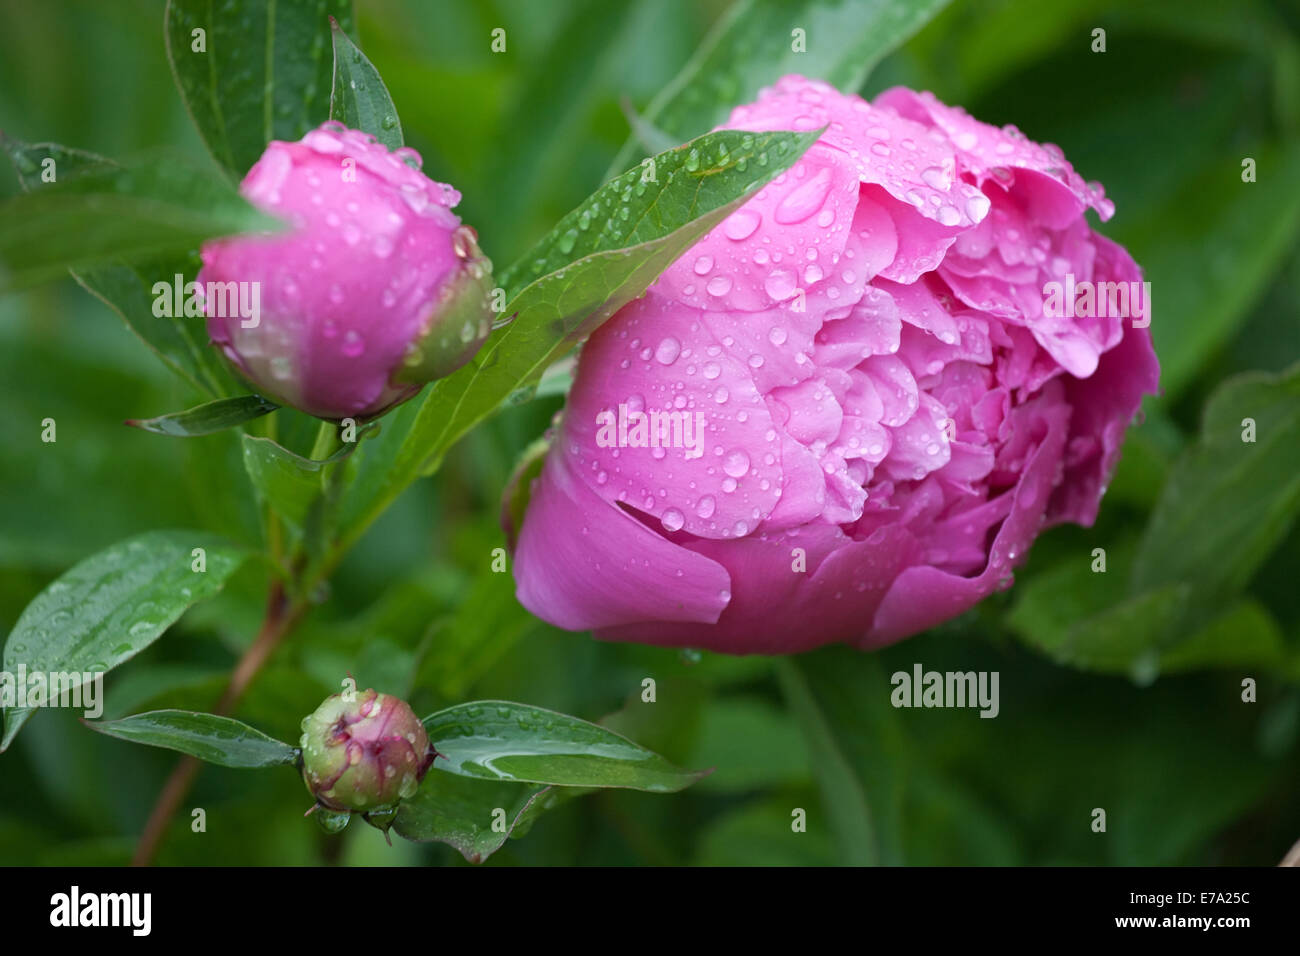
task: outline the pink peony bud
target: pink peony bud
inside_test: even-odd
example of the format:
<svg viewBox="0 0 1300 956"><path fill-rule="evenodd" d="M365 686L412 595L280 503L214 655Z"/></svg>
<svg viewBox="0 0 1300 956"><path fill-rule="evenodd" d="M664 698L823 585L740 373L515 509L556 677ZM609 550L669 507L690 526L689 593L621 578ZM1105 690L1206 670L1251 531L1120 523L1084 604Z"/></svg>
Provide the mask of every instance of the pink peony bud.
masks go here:
<svg viewBox="0 0 1300 956"><path fill-rule="evenodd" d="M732 113L728 128L757 131L828 127L805 156L690 249L638 300L624 307L585 344L563 421L522 522L515 561L519 600L540 617L571 630L594 629L598 637L744 653L788 653L841 641L867 649L899 640L962 613L1010 580L1041 528L1064 522L1091 524L1142 395L1155 392L1159 371L1149 337L1149 295L1126 250L1093 231L1083 215L1090 206L1105 220L1114 211L1099 185L1085 183L1056 148L1031 142L1013 127L990 127L924 93L894 88L870 102L791 75Z"/></svg>
<svg viewBox="0 0 1300 956"><path fill-rule="evenodd" d="M271 236L246 236L209 242L202 249L203 268L196 279L204 294L210 338L257 391L275 400L325 419L370 418L415 395L426 382L449 373L470 360L490 332L490 264L478 250L475 232L450 211L460 200L459 192L420 173L416 151L405 148L392 152L369 136L330 121L293 144L273 140L242 182L241 193L259 208L286 221L291 231Z"/></svg>
<svg viewBox="0 0 1300 956"><path fill-rule="evenodd" d="M435 756L423 726L407 703L395 697L368 690L347 701L340 695L329 696L312 715L304 719L301 743L304 781L321 806L338 811L371 811L387 809L414 794Z"/></svg>

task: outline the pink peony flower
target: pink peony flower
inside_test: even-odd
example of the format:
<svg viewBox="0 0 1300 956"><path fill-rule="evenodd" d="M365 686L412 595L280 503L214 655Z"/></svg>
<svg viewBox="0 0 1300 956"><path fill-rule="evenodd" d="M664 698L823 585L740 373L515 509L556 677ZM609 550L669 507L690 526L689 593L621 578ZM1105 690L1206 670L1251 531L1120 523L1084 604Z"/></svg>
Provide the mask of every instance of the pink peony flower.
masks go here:
<svg viewBox="0 0 1300 956"><path fill-rule="evenodd" d="M567 408L520 529L515 566L519 600L538 616L570 630L593 629L600 638L744 653L788 653L840 641L866 649L894 642L964 612L1010 579L1041 528L1063 522L1092 524L1130 419L1159 379L1138 268L1124 249L1092 231L1083 215L1090 206L1106 219L1114 211L1099 185L1084 183L1055 146L1032 143L1013 127L990 127L924 93L892 88L872 102L790 75L732 114L728 127L756 131L828 127L810 152L680 258L648 291L593 334L583 349ZM1099 283L1124 283L1141 315L1127 319L1072 296ZM1049 304L1054 282L1067 291Z"/></svg>
<svg viewBox="0 0 1300 956"><path fill-rule="evenodd" d="M295 143L272 141L240 185L243 195L263 210L289 222L288 234L224 239L204 244L198 283L205 293L209 335L238 371L262 394L324 419L371 418L416 394L425 383L459 368L476 352L490 331L490 264L478 251L475 232L450 211L460 201L460 193L421 174L414 149L390 150L367 135L330 121Z"/></svg>

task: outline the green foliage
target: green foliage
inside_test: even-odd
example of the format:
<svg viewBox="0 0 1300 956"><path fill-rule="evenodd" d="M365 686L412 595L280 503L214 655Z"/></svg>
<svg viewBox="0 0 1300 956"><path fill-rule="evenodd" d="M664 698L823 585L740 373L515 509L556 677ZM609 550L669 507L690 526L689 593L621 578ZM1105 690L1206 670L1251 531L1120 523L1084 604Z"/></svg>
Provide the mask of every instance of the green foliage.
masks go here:
<svg viewBox="0 0 1300 956"><path fill-rule="evenodd" d="M0 127L17 179L0 178L0 283L0 416L12 427L0 449L0 603L5 667L105 673L105 719L82 725L66 710L7 709L0 767L0 863L122 865L180 750L225 767L267 767L266 774L207 768L193 792L216 839L175 821L158 857L161 863L670 864L1276 864L1300 830L1300 595L1294 584L1300 561L1300 340L1295 322L1300 114L1297 23L1273 3L1151 2L744 0L729 8L674 0L357 4L312 0L170 1L161 44L158 5L56 0L24 9L24 30L0 34ZM1100 231L1127 245L1151 282L1163 392L1133 429L1095 527L1051 529L1038 540L1013 589L933 632L868 654L837 647L777 662L597 642L541 624L517 603L498 517L513 465L546 428L573 371L559 362L579 339L808 146L809 134L703 134L786 71L872 92L903 82L1060 147L1083 176L1103 182L1118 212ZM473 363L342 444L308 417L246 394L208 343L202 317L155 317L153 283L194 280L204 237L270 227L233 190L270 139L292 140L331 117L422 153L426 173L463 191L460 213L499 262L507 319ZM362 826L326 837L299 819L309 798L290 764L299 720L347 679L413 700L443 755L394 820L395 848ZM998 672L1003 709L992 721L969 709L891 707L891 674L926 670ZM297 624L226 717L211 714L263 620L273 579ZM121 158L167 143L218 168L155 160L130 165L42 140L60 140ZM653 183L636 163L644 139L657 142ZM511 487L516 520L537 460ZM69 269L93 298L71 284L36 287ZM1089 50L1091 29L1107 28L1107 53ZM58 421L58 441L39 440L45 418ZM1096 807L1108 811L1107 833L1089 827ZM504 53L489 47L496 26L509 32ZM206 572L191 571L194 547L206 548ZM107 29L66 31L69 16Z"/></svg>
<svg viewBox="0 0 1300 956"><path fill-rule="evenodd" d="M840 89L857 90L879 60L941 10L948 0L868 0L859 3L842 0L744 0L733 5L690 61L649 105L641 118L664 133L685 139L723 123L734 106L751 101L761 88L792 72L823 79ZM631 139L614 162L619 169L636 154ZM808 56L809 43L817 52L816 58Z"/></svg>
<svg viewBox="0 0 1300 956"><path fill-rule="evenodd" d="M72 672L76 687L90 674L102 674L131 659L155 641L187 608L217 593L247 555L227 543L196 531L148 532L85 559L50 584L29 604L5 640L4 671L16 673L21 665L29 672ZM18 706L5 709L5 733L1 749L9 747L21 726L33 715L35 708Z"/></svg>
<svg viewBox="0 0 1300 956"><path fill-rule="evenodd" d="M181 752L221 766L242 769L254 769L292 764L296 758L294 748L270 737L239 721L217 715L174 710L164 710L143 713L118 720L86 722L88 727L111 737Z"/></svg>
<svg viewBox="0 0 1300 956"><path fill-rule="evenodd" d="M1285 537L1300 509L1300 367L1299 363L1282 376L1248 373L1220 385L1206 404L1200 439L1175 465L1143 535L1132 576L1137 590L1186 580L1195 587L1198 599L1213 605L1245 586L1259 566Z"/></svg>
<svg viewBox="0 0 1300 956"><path fill-rule="evenodd" d="M182 276L182 287L198 274L197 257L191 252L174 252L156 259L131 264L107 262L92 270L71 272L78 281L117 313L130 329L197 390L214 396L231 392L230 376L215 351L206 346L206 334L200 317L161 317L154 314L152 291L156 282L174 283L176 276ZM75 177L88 173L105 173L118 168L114 162L87 152L52 144L27 144L0 136L0 145L4 146L17 171L23 189L29 192L42 187L41 173L49 160L58 175ZM118 256L119 250L111 244L105 249L110 258ZM247 214L247 204L237 207L240 216ZM200 230L206 229L206 222L198 222Z"/></svg>
<svg viewBox="0 0 1300 956"><path fill-rule="evenodd" d="M489 700L457 705L438 712L423 720L431 741L445 758L437 767L452 773L478 778L574 787L618 787L657 792L675 792L700 778L704 773L683 771L657 755L611 731L579 719L540 708L503 701Z"/></svg>
<svg viewBox="0 0 1300 956"><path fill-rule="evenodd" d="M331 20L334 66L329 117L352 129L358 129L370 133L391 150L403 146L402 128L395 107L382 80L373 65L352 42L337 21Z"/></svg>
<svg viewBox="0 0 1300 956"><path fill-rule="evenodd" d="M276 410L279 406L259 396L249 395L205 403L185 411L158 416L153 418L128 420L125 424L150 432L179 437L190 437L210 434L240 425Z"/></svg>
<svg viewBox="0 0 1300 956"><path fill-rule="evenodd" d="M210 153L234 181L241 180L271 140L294 141L329 118L333 83L331 17L347 30L352 28L352 0L242 0L219 7L206 0L168 0L164 27L167 53L179 91ZM202 31L203 48L198 50L199 38L194 31Z"/></svg>
<svg viewBox="0 0 1300 956"><path fill-rule="evenodd" d="M112 261L138 262L189 249L205 239L242 232L274 230L281 224L251 207L233 188L171 157L146 160L125 167L83 162L83 157L73 154L74 163L81 162L82 173L51 182L5 203L0 216L0 292L60 277L66 269L85 269ZM24 165L32 158L31 148L17 142L6 149ZM50 148L47 157L57 161L58 148Z"/></svg>

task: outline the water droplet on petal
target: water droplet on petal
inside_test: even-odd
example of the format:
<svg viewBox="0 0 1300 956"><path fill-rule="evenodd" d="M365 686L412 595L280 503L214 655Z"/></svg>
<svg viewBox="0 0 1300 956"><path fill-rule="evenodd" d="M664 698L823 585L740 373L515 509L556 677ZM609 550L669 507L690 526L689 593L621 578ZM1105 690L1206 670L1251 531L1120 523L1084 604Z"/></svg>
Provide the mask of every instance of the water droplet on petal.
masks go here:
<svg viewBox="0 0 1300 956"><path fill-rule="evenodd" d="M750 460L748 454L742 449L737 448L728 453L725 457L723 463L723 469L727 475L739 479L748 473L750 466Z"/></svg>
<svg viewBox="0 0 1300 956"><path fill-rule="evenodd" d="M764 290L771 298L777 301L782 301L790 297L795 293L797 286L793 273L778 269L769 274L764 284Z"/></svg>
<svg viewBox="0 0 1300 956"><path fill-rule="evenodd" d="M745 209L741 209L728 218L723 226L723 232L730 239L734 241L742 241L754 233L761 221L761 214Z"/></svg>
<svg viewBox="0 0 1300 956"><path fill-rule="evenodd" d="M940 190L948 190L952 183L951 176L948 170L940 166L931 166L922 171L921 177L924 182L931 187Z"/></svg>
<svg viewBox="0 0 1300 956"><path fill-rule="evenodd" d="M773 216L776 222L788 225L804 221L820 209L828 196L832 181L831 169L824 167L815 175L789 192L776 207Z"/></svg>
<svg viewBox="0 0 1300 956"><path fill-rule="evenodd" d="M675 508L665 510L661 518L661 523L665 530L670 532L674 532L680 530L684 526L685 520L683 513Z"/></svg>
<svg viewBox="0 0 1300 956"><path fill-rule="evenodd" d="M681 344L676 338L670 337L666 337L659 344L654 354L656 359L660 364L669 365L676 361L681 351Z"/></svg>

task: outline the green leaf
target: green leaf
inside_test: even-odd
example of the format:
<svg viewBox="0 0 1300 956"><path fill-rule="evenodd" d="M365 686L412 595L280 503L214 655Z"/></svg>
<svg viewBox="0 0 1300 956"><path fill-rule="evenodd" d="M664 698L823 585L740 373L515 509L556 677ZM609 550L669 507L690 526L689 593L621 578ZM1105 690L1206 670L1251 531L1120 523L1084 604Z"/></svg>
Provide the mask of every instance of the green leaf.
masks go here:
<svg viewBox="0 0 1300 956"><path fill-rule="evenodd" d="M473 361L455 373L434 383L421 405L386 421L387 436L361 456L362 476L345 508L344 523L353 539L413 480L436 469L449 448L475 425L493 413L509 395L535 382L562 353L646 289L661 272L763 185L795 163L819 136L821 131L753 133L724 130L655 157L656 182L642 182L642 169L634 169L605 185L565 218L531 252L499 278L508 295L506 311L514 320L493 335Z"/></svg>
<svg viewBox="0 0 1300 956"><path fill-rule="evenodd" d="M546 43L537 45L537 54L521 60L512 75L514 93L501 108L491 111L496 124L491 142L510 143L509 149L491 149L477 174L481 197L462 186L463 192L485 208L488 218L473 220L482 224L485 236L494 236L491 223L509 223L527 234L544 226L584 193L574 191L572 171L594 153L591 133L584 123L596 104L602 102L607 72L617 68L618 39L637 12L637 2L612 3L607 0L573 0L555 7L546 19L553 21ZM523 247L505 235L493 240L503 244L511 256ZM539 220L535 211L545 202L552 213ZM663 148L679 145L675 139Z"/></svg>
<svg viewBox="0 0 1300 956"><path fill-rule="evenodd" d="M825 827L811 827L806 833L792 830L792 799L782 795L758 798L726 811L711 819L701 833L692 864L700 866L834 866L840 861L840 855Z"/></svg>
<svg viewBox="0 0 1300 956"><path fill-rule="evenodd" d="M500 524L506 535L506 542L510 552L514 551L535 482L541 474L550 443L544 436L533 441L520 454L501 494Z"/></svg>
<svg viewBox="0 0 1300 956"><path fill-rule="evenodd" d="M1217 155L1181 178L1179 189L1164 201L1118 223L1117 238L1126 243L1151 282L1155 294L1151 332L1161 364L1161 387L1169 397L1180 395L1204 366L1233 335L1295 244L1300 228L1300 191L1293 187L1300 178L1300 142L1280 146L1258 143L1233 147L1228 155ZM1241 157L1250 156L1258 162L1258 181L1242 183Z"/></svg>
<svg viewBox="0 0 1300 956"><path fill-rule="evenodd" d="M353 29L352 0L239 0L218 4L205 0L168 0L164 27L167 55L182 98L211 154L235 181L241 180L272 140L294 141L329 118L332 75L330 17L336 19L346 31ZM204 30L204 51L196 51L195 30Z"/></svg>
<svg viewBox="0 0 1300 956"><path fill-rule="evenodd" d="M230 185L173 157L152 157L127 167L91 166L79 175L64 177L14 197L0 205L0 292L59 278L65 271L119 262L137 262L189 251L211 237L278 229L282 224L253 207ZM170 287L173 276L156 277Z"/></svg>
<svg viewBox="0 0 1300 956"><path fill-rule="evenodd" d="M577 364L576 349L546 368L535 383L527 383L509 394L502 404L507 407L521 405L531 401L558 396L566 396L571 388Z"/></svg>
<svg viewBox="0 0 1300 956"><path fill-rule="evenodd" d="M120 739L184 753L208 762L231 768L248 769L290 765L296 760L296 750L288 744L275 739L235 719L213 714L176 710L159 710L110 721L82 721L86 726L100 733Z"/></svg>
<svg viewBox="0 0 1300 956"><path fill-rule="evenodd" d="M677 139L642 118L628 98L624 97L619 104L632 134L643 153L650 155L665 151L678 145Z"/></svg>
<svg viewBox="0 0 1300 956"><path fill-rule="evenodd" d="M1191 590L1187 584L1173 584L1125 598L1083 619L1071 617L1065 609L1071 604L1067 599L1062 606L1053 606L1053 601L1069 593L1051 585L1061 583L1055 575L1046 575L1035 581L1036 589L1024 597L1009 620L1012 627L1030 644L1057 662L1085 670L1127 675L1139 683L1150 683L1160 671L1161 656L1165 649L1184 636L1177 629ZM1076 579L1088 572L1086 566L1082 573L1072 566L1065 578Z"/></svg>
<svg viewBox="0 0 1300 956"><path fill-rule="evenodd" d="M434 688L444 699L461 699L476 681L488 673L494 663L526 634L540 625L536 618L520 605L514 595L514 580L512 574L484 571L462 597L455 612L445 626L439 629L419 665L413 686Z"/></svg>
<svg viewBox="0 0 1300 956"><path fill-rule="evenodd" d="M78 687L85 673L105 673L148 647L189 607L216 594L245 558L247 553L210 534L194 531L154 531L129 539L85 559L54 581L24 609L4 647L4 670L14 674L21 663L28 673L67 672ZM7 748L34 708L6 708L5 732L0 751ZM205 572L192 570L198 548L204 550Z"/></svg>
<svg viewBox="0 0 1300 956"><path fill-rule="evenodd" d="M809 753L798 725L780 708L759 697L730 696L713 699L702 709L698 734L691 747L688 763L697 766L716 766L717 770L698 784L700 791L740 794L783 786L807 785L811 780ZM649 709L637 695L635 705L645 710L658 710L661 705ZM665 682L658 684L660 701L664 699Z"/></svg>
<svg viewBox="0 0 1300 956"><path fill-rule="evenodd" d="M561 296L585 302L583 276L572 275L589 258L665 240L680 244L679 233L689 226L696 237L680 245L679 255L750 195L790 166L820 137L823 131L758 133L728 130L708 134L654 156L654 163L636 167L611 180L563 218L543 239L498 277L508 296L507 315L539 298L544 288L556 311L562 310Z"/></svg>
<svg viewBox="0 0 1300 956"><path fill-rule="evenodd" d="M1292 677L1300 675L1300 662L1290 655L1278 624L1266 608L1253 599L1245 598L1234 603L1191 636L1162 655L1161 668L1166 673L1212 667L1222 668L1252 666L1286 670Z"/></svg>
<svg viewBox="0 0 1300 956"><path fill-rule="evenodd" d="M370 133L392 150L403 146L403 133L396 109L378 71L350 39L337 22L330 19L334 57L333 81L330 105L330 118L341 122L348 127Z"/></svg>
<svg viewBox="0 0 1300 956"><path fill-rule="evenodd" d="M240 425L276 410L279 406L257 395L247 395L226 399L215 400L187 410L147 419L129 419L124 424L147 431L170 436L190 437L210 434Z"/></svg>
<svg viewBox="0 0 1300 956"><path fill-rule="evenodd" d="M245 434L241 436L245 468L260 497L297 530L303 530L313 507L327 489L326 480L331 466L345 460L354 453L360 440L365 435L364 431L357 434L357 441L345 443L329 457L319 460L305 458L286 449L271 439Z"/></svg>
<svg viewBox="0 0 1300 956"><path fill-rule="evenodd" d="M159 281L173 283L179 274L183 282L193 280L199 269L198 255L176 254L131 265L101 265L90 271L72 271L73 278L120 316L126 325L169 367L199 391L214 395L232 394L236 389L229 371L208 342L204 318L154 316L154 284ZM116 163L94 154L50 143L28 144L0 135L0 141L14 165L24 192L43 187L41 175L50 159L58 177L72 177L89 171L117 169Z"/></svg>
<svg viewBox="0 0 1300 956"><path fill-rule="evenodd" d="M440 842L455 847L470 863L480 863L503 846L507 838L523 836L541 813L565 799L582 791L481 780L447 774L429 773L415 795L402 801L392 828L403 838L416 842ZM497 829L503 813L505 830Z"/></svg>
<svg viewBox="0 0 1300 956"><path fill-rule="evenodd" d="M1131 596L1126 589L1127 571L1133 560L1133 543L1123 541L1107 548L1107 572L1094 574L1089 553L1034 575L1017 588L1017 602L1006 620L1011 629L1024 643L1059 663L1085 670L1126 676L1146 684L1159 674L1216 667L1259 666L1286 671L1290 665L1278 625L1264 608L1251 599L1239 600L1207 620L1187 583L1175 582Z"/></svg>
<svg viewBox="0 0 1300 956"><path fill-rule="evenodd" d="M692 58L641 114L642 121L682 141L724 123L733 107L753 100L760 89L787 74L795 73L824 80L842 90L856 93L878 61L918 30L946 4L945 0L756 0L743 0L733 4ZM639 153L636 137L630 138L613 163L612 170L623 170ZM808 52L796 52L795 29L802 30Z"/></svg>
<svg viewBox="0 0 1300 956"><path fill-rule="evenodd" d="M1192 582L1197 600L1210 605L1242 588L1286 533L1300 510L1300 368L1300 364L1279 375L1248 373L1227 381L1208 399L1199 441L1177 461L1140 542L1133 574L1134 591L1141 591L1180 581ZM1247 418L1254 422L1254 441L1243 441Z"/></svg>
<svg viewBox="0 0 1300 956"><path fill-rule="evenodd" d="M480 701L452 706L423 720L431 742L443 756L434 761L434 769L474 778L575 787L615 787L657 792L675 792L685 788L709 772L682 770L658 755L603 727L557 712L506 701Z"/></svg>

